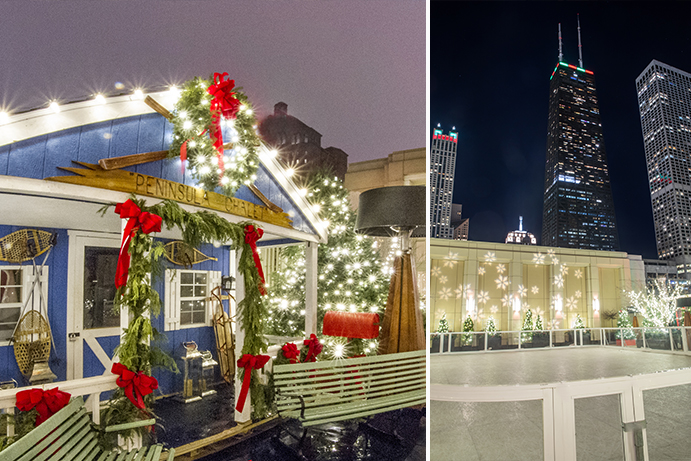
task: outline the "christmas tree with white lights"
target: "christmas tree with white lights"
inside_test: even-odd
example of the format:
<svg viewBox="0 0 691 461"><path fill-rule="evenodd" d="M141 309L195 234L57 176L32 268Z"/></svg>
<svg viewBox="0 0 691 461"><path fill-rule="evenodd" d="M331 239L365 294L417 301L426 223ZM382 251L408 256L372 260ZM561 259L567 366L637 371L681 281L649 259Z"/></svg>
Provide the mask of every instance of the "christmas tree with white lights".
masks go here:
<svg viewBox="0 0 691 461"><path fill-rule="evenodd" d="M439 325L437 331L439 333L448 333L449 331L449 325L448 321L446 317L446 313L443 313L442 317L439 322Z"/></svg>
<svg viewBox="0 0 691 461"><path fill-rule="evenodd" d="M534 328L531 309L528 309L525 315L524 321L522 329L525 333L521 333L521 338L522 342L528 342L532 341L533 335L532 331Z"/></svg>
<svg viewBox="0 0 691 461"><path fill-rule="evenodd" d="M328 243L318 245L318 335L321 335L323 318L327 311L378 313L383 320L392 268L390 264L382 263L377 252L378 244L374 239L355 233L356 213L351 210L348 190L344 188L340 180L329 174L319 172L312 175L305 190L305 195L320 219L328 224ZM305 295L305 266L304 247L295 245L284 248L281 253L284 269L273 274L269 294L269 317L266 330L268 334L296 337L304 335ZM357 340L350 341L343 355L350 356L376 352L376 342L372 340ZM325 352L329 355L329 345L343 347L343 342L327 341Z"/></svg>

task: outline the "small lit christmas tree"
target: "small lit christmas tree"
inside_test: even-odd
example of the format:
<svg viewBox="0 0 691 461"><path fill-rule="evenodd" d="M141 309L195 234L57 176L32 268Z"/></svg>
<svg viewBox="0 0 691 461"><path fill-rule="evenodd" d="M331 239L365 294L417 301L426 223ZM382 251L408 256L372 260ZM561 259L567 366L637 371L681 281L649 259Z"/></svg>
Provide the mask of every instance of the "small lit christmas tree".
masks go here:
<svg viewBox="0 0 691 461"><path fill-rule="evenodd" d="M632 323L630 318L628 312L624 310L620 310L618 314L617 323L617 328L620 328L622 330L617 330L615 336L616 339L621 339L623 331L623 339L634 339L635 335L632 329Z"/></svg>
<svg viewBox="0 0 691 461"><path fill-rule="evenodd" d="M473 335L471 334L474 330L474 323L469 314L463 324L463 330L464 334L462 334L462 345L470 345L472 342Z"/></svg>
<svg viewBox="0 0 691 461"><path fill-rule="evenodd" d="M541 316L538 314L536 318L534 329L537 330L544 330L543 323Z"/></svg>
<svg viewBox="0 0 691 461"><path fill-rule="evenodd" d="M522 330L525 333L521 333L521 338L522 342L531 342L533 335L532 331L534 328L531 309L528 309L525 315Z"/></svg>
<svg viewBox="0 0 691 461"><path fill-rule="evenodd" d="M574 322L573 327L575 329L585 329L585 325L583 320L578 313Z"/></svg>
<svg viewBox="0 0 691 461"><path fill-rule="evenodd" d="M320 219L328 224L328 243L318 245L318 334L321 334L323 319L326 311L367 312L378 313L382 319L388 295L391 267L382 263L377 252L377 242L371 238L355 233L356 214L350 208L349 192L336 177L322 172L317 172L311 176L304 191L306 197L312 204ZM296 245L283 248L281 255L284 269L273 274L269 294L269 316L266 329L268 334L281 336L298 337L304 335L305 298L305 260L303 246ZM372 346L372 340L355 339L348 344L348 350L345 355L350 356L375 352L377 348ZM328 356L332 351L325 351Z"/></svg>
<svg viewBox="0 0 691 461"><path fill-rule="evenodd" d="M485 330L488 334L488 335L492 335L496 334L496 326L494 318L490 316L487 321L486 323Z"/></svg>
<svg viewBox="0 0 691 461"><path fill-rule="evenodd" d="M446 317L446 313L443 313L442 317L439 322L439 325L437 331L439 333L448 333L449 331L449 326L448 321Z"/></svg>

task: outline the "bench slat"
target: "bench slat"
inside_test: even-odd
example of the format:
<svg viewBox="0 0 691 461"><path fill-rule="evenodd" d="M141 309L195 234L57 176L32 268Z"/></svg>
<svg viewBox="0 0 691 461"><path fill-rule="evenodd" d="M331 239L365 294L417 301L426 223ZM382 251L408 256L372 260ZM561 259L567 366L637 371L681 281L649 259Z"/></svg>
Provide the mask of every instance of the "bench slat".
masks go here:
<svg viewBox="0 0 691 461"><path fill-rule="evenodd" d="M98 444L96 439L91 432L90 435L91 437L84 438L87 443L86 446L81 447L78 451L75 446L75 449L65 458L71 461L84 461L87 457Z"/></svg>
<svg viewBox="0 0 691 461"><path fill-rule="evenodd" d="M276 365L274 368L274 380L284 379L290 376L299 376L320 375L328 372L335 373L344 373L354 370L364 370L376 372L385 372L385 370L394 370L398 368L414 365L421 366L426 366L426 358L422 357L411 359L387 362L357 363L341 360L298 364Z"/></svg>
<svg viewBox="0 0 691 461"><path fill-rule="evenodd" d="M315 362L294 364L275 365L273 368L274 372L280 373L284 371L305 371L311 368L329 367L333 368L340 365L343 366L369 364L383 362L392 362L400 360L418 358L426 358L426 349L420 351L416 351L400 353L354 358Z"/></svg>
<svg viewBox="0 0 691 461"><path fill-rule="evenodd" d="M61 445L60 449L52 456L50 457L51 461L55 460L56 461L63 459L69 460L70 458L65 456L69 453L71 453L73 448L78 445L84 442L84 446L87 442L86 437L89 432L91 428L88 426L82 426L76 434L68 439L61 438L55 442Z"/></svg>
<svg viewBox="0 0 691 461"><path fill-rule="evenodd" d="M316 380L308 378L296 378L292 381L283 381L279 383L274 382L279 388L286 387L291 387L291 389L304 389L305 391L324 392L328 392L332 389L350 387L354 388L361 387L369 387L378 383L387 382L392 382L392 380L404 381L421 376L426 376L426 369L418 367L414 369L401 370L394 373L384 374L369 375L356 372L343 375L332 375Z"/></svg>
<svg viewBox="0 0 691 461"><path fill-rule="evenodd" d="M76 413L70 415L69 419L65 420L62 424L54 429L39 442L31 446L28 451L21 456L17 461L33 461L39 459L41 459L36 456L56 441L54 440L64 437L69 437L70 435L65 435L66 431L73 433L77 431L79 427L78 423L84 414L85 416L85 410L79 406ZM15 443L19 443L32 434L30 433ZM48 424L51 420L49 419L40 426L41 427L46 424ZM44 459L48 456L48 452L41 457ZM54 447L53 451L57 450L58 447Z"/></svg>
<svg viewBox="0 0 691 461"><path fill-rule="evenodd" d="M374 378L384 375L401 375L418 372L426 372L425 362L417 362L393 367L381 367L375 368L360 366L360 367L312 370L304 372L295 372L278 376L274 375L274 383L281 385L292 383L310 382L314 383L327 382L335 376L362 376Z"/></svg>

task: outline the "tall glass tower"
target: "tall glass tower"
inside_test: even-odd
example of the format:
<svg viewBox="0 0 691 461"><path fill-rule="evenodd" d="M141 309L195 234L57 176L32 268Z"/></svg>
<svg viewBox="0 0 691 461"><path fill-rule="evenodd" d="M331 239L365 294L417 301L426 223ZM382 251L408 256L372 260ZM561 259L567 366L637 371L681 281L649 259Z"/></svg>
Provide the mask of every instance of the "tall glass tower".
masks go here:
<svg viewBox="0 0 691 461"><path fill-rule="evenodd" d="M579 59L579 67L562 61L560 32L560 50L559 61L550 78L550 88L547 151L545 174L542 240L541 244L546 246L615 251L619 249L618 237L601 122L593 72L583 68L582 59Z"/></svg>
<svg viewBox="0 0 691 461"><path fill-rule="evenodd" d="M658 255L660 259L676 261L678 274L686 279L691 278L691 93L691 74L655 60L654 59L636 79L636 84L653 213Z"/></svg>
<svg viewBox="0 0 691 461"><path fill-rule="evenodd" d="M446 136L439 126L434 129L430 161L430 238L453 238L453 229L451 225L451 212L458 133L452 130Z"/></svg>

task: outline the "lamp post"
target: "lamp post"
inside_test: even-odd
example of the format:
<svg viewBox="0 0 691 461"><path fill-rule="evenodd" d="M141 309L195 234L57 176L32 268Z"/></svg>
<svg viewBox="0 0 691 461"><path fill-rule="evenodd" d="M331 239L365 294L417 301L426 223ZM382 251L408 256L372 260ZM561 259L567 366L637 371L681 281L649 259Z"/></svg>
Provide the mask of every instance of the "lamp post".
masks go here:
<svg viewBox="0 0 691 461"><path fill-rule="evenodd" d="M379 338L379 354L421 350L425 348L425 341L422 318L415 285L410 248L410 237L415 228L424 228L426 224L427 203L425 186L395 186L367 190L360 195L356 228L356 232L376 237L398 237L401 241L401 254L396 257L383 321Z"/></svg>

